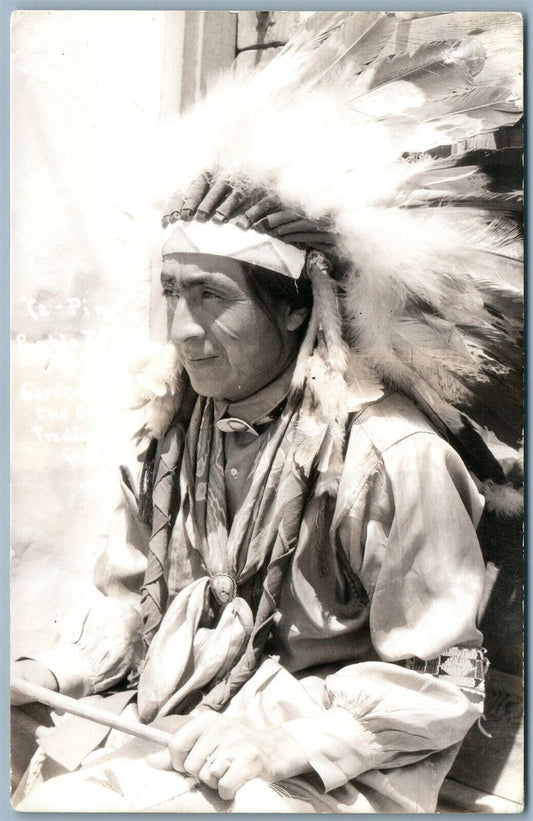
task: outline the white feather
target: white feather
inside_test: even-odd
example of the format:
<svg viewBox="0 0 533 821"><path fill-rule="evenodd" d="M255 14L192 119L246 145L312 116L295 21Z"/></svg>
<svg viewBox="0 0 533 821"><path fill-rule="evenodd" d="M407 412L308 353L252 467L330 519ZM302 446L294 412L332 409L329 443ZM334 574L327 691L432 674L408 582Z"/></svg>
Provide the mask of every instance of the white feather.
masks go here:
<svg viewBox="0 0 533 821"><path fill-rule="evenodd" d="M486 509L501 516L511 518L523 515L524 505L523 491L507 484L500 485L490 481L481 484L480 489L486 501Z"/></svg>

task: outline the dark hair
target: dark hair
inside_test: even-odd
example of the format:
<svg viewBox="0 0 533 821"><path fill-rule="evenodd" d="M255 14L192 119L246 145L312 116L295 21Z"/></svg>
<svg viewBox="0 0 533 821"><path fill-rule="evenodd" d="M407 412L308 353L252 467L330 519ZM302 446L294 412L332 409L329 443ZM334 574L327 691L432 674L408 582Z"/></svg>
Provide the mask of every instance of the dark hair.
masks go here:
<svg viewBox="0 0 533 821"><path fill-rule="evenodd" d="M262 267L246 262L241 262L246 282L253 296L264 313L277 325L278 317L277 307L281 304L289 304L293 309L303 308L307 309L309 318L313 304L313 300L311 284L304 270L297 280ZM303 323L302 330L307 326L307 321Z"/></svg>

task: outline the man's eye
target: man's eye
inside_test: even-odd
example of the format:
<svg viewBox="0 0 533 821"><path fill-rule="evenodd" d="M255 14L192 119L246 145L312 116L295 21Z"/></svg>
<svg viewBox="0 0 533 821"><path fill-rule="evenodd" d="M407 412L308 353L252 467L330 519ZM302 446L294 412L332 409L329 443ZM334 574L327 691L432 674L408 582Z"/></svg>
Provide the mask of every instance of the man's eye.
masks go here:
<svg viewBox="0 0 533 821"><path fill-rule="evenodd" d="M208 289L203 289L201 293L201 297L203 300L212 299L221 299L220 294Z"/></svg>

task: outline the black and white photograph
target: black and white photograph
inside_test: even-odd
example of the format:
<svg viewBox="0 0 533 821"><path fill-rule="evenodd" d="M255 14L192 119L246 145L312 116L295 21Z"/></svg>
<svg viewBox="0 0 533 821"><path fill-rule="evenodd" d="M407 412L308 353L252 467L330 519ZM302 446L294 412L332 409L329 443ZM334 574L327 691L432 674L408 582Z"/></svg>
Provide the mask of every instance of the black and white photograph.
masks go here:
<svg viewBox="0 0 533 821"><path fill-rule="evenodd" d="M517 11L39 10L12 12L10 48L11 419L10 794L15 811L58 813L520 813L524 811L523 296L523 104L524 18Z"/></svg>

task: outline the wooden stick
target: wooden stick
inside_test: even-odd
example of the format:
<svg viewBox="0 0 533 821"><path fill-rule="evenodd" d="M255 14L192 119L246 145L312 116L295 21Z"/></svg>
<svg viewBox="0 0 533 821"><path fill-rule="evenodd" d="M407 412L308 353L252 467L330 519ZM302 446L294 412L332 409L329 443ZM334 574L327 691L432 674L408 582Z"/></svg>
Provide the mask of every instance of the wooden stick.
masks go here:
<svg viewBox="0 0 533 821"><path fill-rule="evenodd" d="M64 711L72 714L163 746L167 746L172 736L169 732L129 720L113 714L103 709L95 707L77 700L19 678L12 678L10 687L17 692L27 697L32 701L36 701L58 710Z"/></svg>
<svg viewBox="0 0 533 821"><path fill-rule="evenodd" d="M163 746L167 746L172 734L154 727L127 720L101 709L90 706L75 699L18 678L14 678L10 681L12 689L34 701L39 702L58 710L64 711ZM234 803L240 813L249 812L251 807L262 806L262 812L289 812L282 802L281 796L268 784L260 778L253 778L241 785L235 794ZM195 784L201 783L195 778Z"/></svg>

